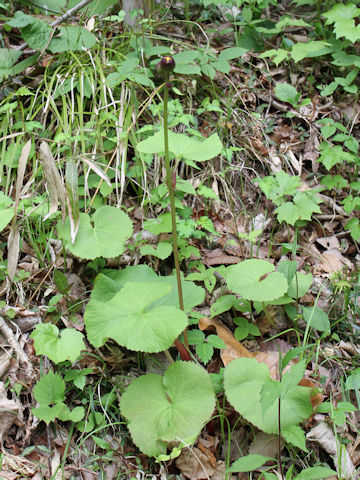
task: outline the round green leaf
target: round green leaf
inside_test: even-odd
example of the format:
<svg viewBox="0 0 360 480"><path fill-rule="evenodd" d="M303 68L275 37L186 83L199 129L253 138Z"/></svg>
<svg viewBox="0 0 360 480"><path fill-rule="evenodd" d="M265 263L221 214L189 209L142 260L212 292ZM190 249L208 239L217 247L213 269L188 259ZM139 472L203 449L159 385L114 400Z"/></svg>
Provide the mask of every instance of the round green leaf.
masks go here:
<svg viewBox="0 0 360 480"><path fill-rule="evenodd" d="M168 242L159 242L156 249L155 248L148 244L143 245L140 249L140 252L142 256L148 255L153 256L154 256L163 260L169 257L172 251L172 245Z"/></svg>
<svg viewBox="0 0 360 480"><path fill-rule="evenodd" d="M167 349L186 327L188 322L186 313L173 305L155 305L155 302L159 301L169 294L172 289L170 284L158 282L127 282L122 289L109 300L105 302L91 298L86 308L84 317L89 341L96 347L103 345L108 338L112 338L120 345L132 350L154 353Z"/></svg>
<svg viewBox="0 0 360 480"><path fill-rule="evenodd" d="M211 381L209 374L202 368L193 362L174 362L166 371L163 377L155 374L145 375L134 380L123 395L120 401L121 414L129 420L129 429L134 442L145 455L154 456L166 453L167 442L180 441L185 441L198 435L201 429L211 416L215 405L215 398Z"/></svg>
<svg viewBox="0 0 360 480"><path fill-rule="evenodd" d="M239 294L247 300L258 301L271 301L280 297L288 290L288 284L286 278L282 273L274 272L275 268L271 263L265 260L257 259L249 259L228 268L226 277L228 286L231 290Z"/></svg>
<svg viewBox="0 0 360 480"><path fill-rule="evenodd" d="M34 344L37 355L41 354L45 355L56 364L68 360L72 363L79 357L81 350L85 350L85 345L83 339L83 335L74 328L69 328L63 329L59 335L59 330L54 324L37 324L31 336L34 340Z"/></svg>
<svg viewBox="0 0 360 480"><path fill-rule="evenodd" d="M278 433L278 405L275 401L270 407L269 405L264 413L261 398L261 394L264 384L271 381L270 373L268 367L263 363L259 363L256 359L241 358L233 361L226 366L224 376L224 385L226 394L229 401L238 412L247 420L260 429L267 433ZM310 416L312 412L312 408L310 400L311 389L306 387L296 386L286 391L282 397L281 406L281 428L285 428L292 425L296 425Z"/></svg>
<svg viewBox="0 0 360 480"><path fill-rule="evenodd" d="M101 256L107 258L113 258L123 253L125 241L132 235L132 223L128 215L116 207L108 206L102 206L96 210L92 217L84 213L80 213L78 232L74 244L71 240L70 225L69 217L63 222L59 221L57 225L57 230L59 238L63 241L65 248L78 257L91 260Z"/></svg>

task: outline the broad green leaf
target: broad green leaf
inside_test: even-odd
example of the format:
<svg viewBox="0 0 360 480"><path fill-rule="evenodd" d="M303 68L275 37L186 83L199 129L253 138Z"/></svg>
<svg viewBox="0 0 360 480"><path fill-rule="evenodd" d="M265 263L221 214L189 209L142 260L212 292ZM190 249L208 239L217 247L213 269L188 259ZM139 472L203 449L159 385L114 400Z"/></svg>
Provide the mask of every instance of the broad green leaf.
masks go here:
<svg viewBox="0 0 360 480"><path fill-rule="evenodd" d="M287 50L281 49L271 49L269 50L264 52L259 55L259 58L271 58L272 56L272 60L275 64L277 66L285 59L288 57L289 53Z"/></svg>
<svg viewBox="0 0 360 480"><path fill-rule="evenodd" d="M227 471L230 472L249 472L253 471L257 469L269 461L277 461L273 458L257 454L251 454L242 457L235 461Z"/></svg>
<svg viewBox="0 0 360 480"><path fill-rule="evenodd" d="M68 51L77 51L91 48L96 44L97 40L95 36L90 32L86 29L75 25L71 25L73 26L59 27L59 33L54 36L49 44L48 48L52 53L56 53Z"/></svg>
<svg viewBox="0 0 360 480"><path fill-rule="evenodd" d="M60 331L55 324L47 324L37 324L31 336L34 340L34 344L37 355L41 354L45 355L56 364L68 360L73 364L79 356L81 351L86 349L83 339L83 334L73 328L66 328Z"/></svg>
<svg viewBox="0 0 360 480"><path fill-rule="evenodd" d="M197 345L196 346L196 353L203 364L204 362L205 366L210 360L213 356L214 350L213 346L205 342Z"/></svg>
<svg viewBox="0 0 360 480"><path fill-rule="evenodd" d="M187 441L194 438L200 433L201 429L211 416L215 405L215 398L211 381L209 374L202 368L194 363L188 362L174 362L166 371L163 377L155 374L145 375L134 380L122 396L120 402L120 413L130 421L128 426L134 442L145 455L154 456L166 453L167 442Z"/></svg>
<svg viewBox="0 0 360 480"><path fill-rule="evenodd" d="M275 87L275 93L276 97L282 101L283 101L290 104L295 107L298 103L300 99L301 94L297 92L297 90L291 85L287 83L277 83Z"/></svg>
<svg viewBox="0 0 360 480"><path fill-rule="evenodd" d="M125 246L125 241L132 235L132 223L128 215L116 207L110 206L102 206L96 210L92 217L84 213L80 213L78 232L74 243L71 242L70 222L68 216L65 222L59 221L57 225L57 230L59 238L63 241L65 248L78 257L91 260L101 256L107 258L113 258L122 254ZM95 224L92 226L91 220Z"/></svg>
<svg viewBox="0 0 360 480"><path fill-rule="evenodd" d="M346 223L345 227L346 229L350 229L350 234L352 238L356 241L358 241L360 237L360 223L358 218L352 218Z"/></svg>
<svg viewBox="0 0 360 480"><path fill-rule="evenodd" d="M180 64L176 64L175 69L174 67L174 72L177 73L185 75L201 75L201 70L199 66L194 64L187 64L184 63Z"/></svg>
<svg viewBox="0 0 360 480"><path fill-rule="evenodd" d="M282 395L292 388L298 385L302 379L303 379L306 367L306 361L304 360L293 365L290 370L284 373L280 383L281 387L281 393Z"/></svg>
<svg viewBox="0 0 360 480"><path fill-rule="evenodd" d="M218 335L212 334L207 337L207 342L214 347L220 349L225 349L226 347L225 343L224 342Z"/></svg>
<svg viewBox="0 0 360 480"><path fill-rule="evenodd" d="M156 282L127 282L122 289L106 302L97 301L92 298L86 308L84 317L89 341L96 347L103 345L108 338L112 338L120 345L132 350L141 351L152 353L161 351L170 347L173 342L187 326L187 317L185 313L175 306L165 305L156 306L155 302L160 300L169 294L172 288L171 284Z"/></svg>
<svg viewBox="0 0 360 480"><path fill-rule="evenodd" d="M62 414L60 413L62 413L68 409L64 403L59 403L53 406L44 405L40 405L39 407L31 409L34 416L48 424L52 422Z"/></svg>
<svg viewBox="0 0 360 480"><path fill-rule="evenodd" d="M271 301L284 295L288 288L288 284L284 275L278 272L274 272L275 268L270 262L260 259L250 259L228 267L226 279L228 287L233 291L239 294L247 300L258 301Z"/></svg>
<svg viewBox="0 0 360 480"><path fill-rule="evenodd" d="M188 51L183 51L178 53L172 56L176 64L186 64L192 62L198 58L199 52L195 50L186 50Z"/></svg>
<svg viewBox="0 0 360 480"><path fill-rule="evenodd" d="M221 141L216 133L207 138L203 141L188 136L184 134L175 133L169 130L169 151L173 153L176 158L195 161L203 161L208 160L218 155L221 151L223 147ZM142 153L155 154L164 154L164 133L162 128L159 132L145 140L142 141L137 144L137 150Z"/></svg>
<svg viewBox="0 0 360 480"><path fill-rule="evenodd" d="M143 228L156 235L158 235L161 233L169 233L172 231L171 214L169 213L164 213L153 219L147 220L143 223Z"/></svg>
<svg viewBox="0 0 360 480"><path fill-rule="evenodd" d="M356 7L353 3L345 4L339 3L334 5L331 9L321 15L326 18L326 24L335 23L335 24L340 22L343 20L351 19L357 17L360 13L360 9Z"/></svg>
<svg viewBox="0 0 360 480"><path fill-rule="evenodd" d="M283 260L278 265L278 271L283 274L286 278L289 284L290 285L293 278L294 278L297 268L297 261Z"/></svg>
<svg viewBox="0 0 360 480"><path fill-rule="evenodd" d="M47 46L49 41L52 30L46 23L34 18L27 26L21 28L21 33L24 40L30 48L37 50L41 50Z"/></svg>
<svg viewBox="0 0 360 480"><path fill-rule="evenodd" d="M245 53L249 50L248 49L240 47L230 47L232 48L227 48L221 51L218 58L220 60L232 60L240 57Z"/></svg>
<svg viewBox="0 0 360 480"><path fill-rule="evenodd" d="M271 380L269 369L264 363L259 363L256 359L241 358L233 361L225 367L224 382L225 390L228 400L239 413L247 420L262 430L267 433L278 433L278 406L276 401L263 413L261 397L261 392L265 384ZM312 408L310 399L311 389L306 387L296 386L287 391L282 398L281 407L281 428L285 428L292 425L296 425L309 417L312 412Z"/></svg>
<svg viewBox="0 0 360 480"><path fill-rule="evenodd" d="M333 47L329 44L325 42L319 41L310 41L308 42L299 42L295 44L292 48L291 52L291 56L295 62L299 62L305 58L311 58L319 56L325 55L333 51Z"/></svg>
<svg viewBox="0 0 360 480"><path fill-rule="evenodd" d="M0 192L0 232L7 226L13 217L15 212L13 205L13 200L2 192Z"/></svg>
<svg viewBox="0 0 360 480"><path fill-rule="evenodd" d="M354 162L355 160L354 155L348 152L344 151L340 145L330 145L324 141L320 146L321 154L317 161L321 163L325 166L328 171L335 165L340 163L341 164L345 162Z"/></svg>
<svg viewBox="0 0 360 480"><path fill-rule="evenodd" d="M78 422L82 420L84 416L85 412L85 411L84 407L80 406L78 406L71 410L67 407L58 413L58 418L63 421L67 421Z"/></svg>
<svg viewBox="0 0 360 480"><path fill-rule="evenodd" d="M34 397L38 403L45 406L58 403L63 402L65 398L65 383L60 375L50 370L47 374L43 375L37 383L34 388Z"/></svg>
<svg viewBox="0 0 360 480"><path fill-rule="evenodd" d="M311 273L306 274L299 272L297 272L290 283L287 293L290 297L295 298L300 298L304 296L308 291L313 282L313 278Z"/></svg>
<svg viewBox="0 0 360 480"><path fill-rule="evenodd" d="M284 222L294 226L297 221L301 218L301 213L298 207L292 202L286 202L274 209L274 213L277 215L277 219L279 223Z"/></svg>
<svg viewBox="0 0 360 480"><path fill-rule="evenodd" d="M188 339L189 345L196 345L200 343L203 343L205 339L205 335L203 331L196 329L192 329L194 330L188 330L187 335L188 333Z"/></svg>
<svg viewBox="0 0 360 480"><path fill-rule="evenodd" d="M17 10L19 11L16 11L13 18L7 22L7 25L20 29L25 27L32 23L36 20L35 18L29 15L24 14L21 10Z"/></svg>
<svg viewBox="0 0 360 480"><path fill-rule="evenodd" d="M312 328L316 328L317 330L325 332L330 330L330 324L327 313L320 309L319 307L314 306L312 307L303 307L303 315L305 320Z"/></svg>
<svg viewBox="0 0 360 480"><path fill-rule="evenodd" d="M173 247L172 246L169 242L159 242L156 249L150 245L149 244L143 245L140 249L140 254L143 256L147 255L154 256L163 260L169 257L172 252Z"/></svg>
<svg viewBox="0 0 360 480"><path fill-rule="evenodd" d="M94 289L91 295L91 300L96 300L106 302L112 298L128 281L140 282L153 282L155 288L157 288L157 282L161 284L168 284L172 287L170 293L156 302L157 305L166 305L179 307L177 284L176 274L170 276L162 277L157 276L155 272L147 265L140 265L136 266L129 266L124 269L118 270L109 270L105 271L106 275L100 273L95 281ZM182 276L182 284L184 300L184 306L185 312L189 312L196 306L200 304L204 301L205 293L202 288L189 281L184 281Z"/></svg>
<svg viewBox="0 0 360 480"><path fill-rule="evenodd" d="M288 442L306 452L308 452L308 450L306 446L306 439L305 434L302 428L297 425L293 425L282 429L281 434L284 439Z"/></svg>
<svg viewBox="0 0 360 480"><path fill-rule="evenodd" d="M337 476L337 472L329 468L325 467L322 467L318 466L320 467L313 467L304 469L300 474L295 476L292 480L321 480L327 478L331 476Z"/></svg>
<svg viewBox="0 0 360 480"><path fill-rule="evenodd" d="M0 78L6 75L8 75L12 74L12 67L21 55L23 53L14 49L4 48L0 48Z"/></svg>

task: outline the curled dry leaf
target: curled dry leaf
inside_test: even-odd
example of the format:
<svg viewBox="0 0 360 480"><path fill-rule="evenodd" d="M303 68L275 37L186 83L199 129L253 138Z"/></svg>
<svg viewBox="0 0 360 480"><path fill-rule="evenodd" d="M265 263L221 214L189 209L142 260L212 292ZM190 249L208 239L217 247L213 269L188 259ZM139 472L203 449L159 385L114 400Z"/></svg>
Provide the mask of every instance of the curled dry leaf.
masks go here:
<svg viewBox="0 0 360 480"><path fill-rule="evenodd" d="M341 447L338 437L335 437L332 429L325 422L321 422L308 432L306 436L309 440L316 442L329 454L334 457L334 461L337 471L342 473L342 476L346 478L351 478L355 480L359 479L359 475L356 471L355 467L352 462L349 454L347 450ZM339 452L341 452L340 459L339 456Z"/></svg>
<svg viewBox="0 0 360 480"><path fill-rule="evenodd" d="M19 413L19 407L17 403L13 400L8 399L4 384L3 382L0 382L0 443L2 443L6 434L13 424Z"/></svg>
<svg viewBox="0 0 360 480"><path fill-rule="evenodd" d="M181 454L176 460L176 465L184 476L191 480L209 479L215 473L215 469L211 461L208 456L199 449L194 447L190 449L184 449Z"/></svg>
<svg viewBox="0 0 360 480"><path fill-rule="evenodd" d="M8 278L13 282L15 275L17 267L19 257L20 245L20 234L17 226L13 225L10 230L10 234L9 235L7 244L8 254L8 261L7 266Z"/></svg>
<svg viewBox="0 0 360 480"><path fill-rule="evenodd" d="M42 142L39 149L39 154L43 169L44 175L48 190L50 199L50 208L48 214L44 217L44 221L51 215L57 211L58 207L58 202L60 202L61 210L63 219L65 219L66 211L66 198L64 185L49 146L46 142Z"/></svg>
<svg viewBox="0 0 360 480"><path fill-rule="evenodd" d="M254 358L254 355L244 347L235 338L229 329L226 327L219 321L215 319L211 319L206 317L204 317L199 320L199 327L202 331L212 327L216 329L217 335L222 339L226 346L226 349L222 350L220 354L222 360L225 366L233 360L237 358L247 357L248 358Z"/></svg>

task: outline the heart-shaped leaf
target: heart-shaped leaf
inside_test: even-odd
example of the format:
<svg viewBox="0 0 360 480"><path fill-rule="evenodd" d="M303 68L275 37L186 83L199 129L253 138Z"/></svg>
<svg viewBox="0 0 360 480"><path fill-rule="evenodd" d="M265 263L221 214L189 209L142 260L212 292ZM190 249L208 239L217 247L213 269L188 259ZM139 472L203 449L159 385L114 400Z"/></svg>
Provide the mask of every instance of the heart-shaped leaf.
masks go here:
<svg viewBox="0 0 360 480"><path fill-rule="evenodd" d="M201 429L211 416L215 405L215 398L211 381L209 374L202 368L194 363L178 361L172 364L166 371L163 377L156 374L145 375L134 380L122 396L120 402L121 414L128 419L130 432L135 443L145 455L154 456L166 453L167 442L178 442L191 440L199 434Z"/></svg>
<svg viewBox="0 0 360 480"><path fill-rule="evenodd" d="M71 240L70 218L67 218L64 223L60 220L57 225L57 230L59 238L63 241L65 248L78 257L91 260L101 256L107 258L113 258L123 253L125 241L132 235L132 223L128 215L116 207L108 206L102 206L96 210L92 217L84 213L80 213L78 232L74 244ZM91 225L93 220L94 226Z"/></svg>
<svg viewBox="0 0 360 480"><path fill-rule="evenodd" d="M268 367L263 363L259 363L257 360L248 358L241 358L233 361L226 366L224 376L224 385L226 394L229 401L238 412L247 420L260 429L267 433L273 434L278 432L278 402L273 402L263 413L261 393L265 384L271 382L270 372ZM312 412L312 408L310 399L311 389L306 387L299 386L295 386L286 391L283 395L281 402L281 428L286 428L292 425L296 425L309 417Z"/></svg>
<svg viewBox="0 0 360 480"><path fill-rule="evenodd" d="M233 291L239 294L244 298L248 300L264 302L265 301L271 301L284 295L288 288L288 283L285 276L279 272L274 272L275 268L270 262L260 259L249 259L235 265L230 266L227 270L226 280L229 288Z"/></svg>
<svg viewBox="0 0 360 480"><path fill-rule="evenodd" d="M37 324L31 336L34 340L34 344L37 355L41 354L45 355L56 364L68 360L72 363L79 357L81 350L85 350L85 345L83 339L83 335L75 329L69 328L63 329L59 334L59 330L54 324Z"/></svg>
<svg viewBox="0 0 360 480"><path fill-rule="evenodd" d="M111 299L105 302L93 299L87 305L84 317L89 341L96 347L103 345L108 338L112 338L120 345L132 350L141 351L152 353L161 351L170 347L173 342L186 327L188 322L186 313L174 306L169 304L163 305L155 304L171 293L172 287L169 283L153 282L127 282Z"/></svg>

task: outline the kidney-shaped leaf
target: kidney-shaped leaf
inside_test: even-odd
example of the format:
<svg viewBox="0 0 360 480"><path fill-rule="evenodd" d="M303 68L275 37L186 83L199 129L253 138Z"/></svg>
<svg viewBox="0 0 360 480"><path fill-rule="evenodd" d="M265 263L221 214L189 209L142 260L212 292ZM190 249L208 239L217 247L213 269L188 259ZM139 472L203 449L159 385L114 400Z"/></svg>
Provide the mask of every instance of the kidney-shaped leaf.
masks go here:
<svg viewBox="0 0 360 480"><path fill-rule="evenodd" d="M59 330L54 324L37 324L31 336L34 341L35 350L37 355L44 354L55 363L59 363L68 360L73 363L79 357L81 350L85 350L85 345L83 341L83 335L75 329L71 328L63 329L59 336Z"/></svg>
<svg viewBox="0 0 360 480"><path fill-rule="evenodd" d="M64 223L60 220L57 225L57 230L59 238L63 241L65 248L78 257L91 260L101 256L107 258L113 258L123 253L125 241L132 235L132 223L128 215L116 207L108 206L102 206L96 210L92 217L84 213L80 213L79 227L74 244L71 240L70 218L67 218ZM90 223L92 219L94 226Z"/></svg>
<svg viewBox="0 0 360 480"><path fill-rule="evenodd" d="M120 402L121 414L128 419L130 432L135 443L144 454L151 456L156 456L166 452L167 443L174 441L190 441L199 434L202 427L211 416L215 405L215 398L209 374L202 368L194 363L178 361L172 364L166 371L163 377L156 374L145 375L134 380L122 396Z"/></svg>
<svg viewBox="0 0 360 480"><path fill-rule="evenodd" d="M206 161L218 155L222 149L222 144L217 134L214 134L202 141L188 136L184 134L178 134L169 130L168 134L169 142L169 151L173 153L176 158L182 158L194 161ZM164 154L164 131L162 129L154 135L143 141L139 142L136 148L140 153L160 154Z"/></svg>
<svg viewBox="0 0 360 480"><path fill-rule="evenodd" d="M136 266L129 266L124 269L118 270L106 270L98 275L95 280L95 284L91 296L91 301L94 300L105 302L109 301L117 292L121 290L127 282L153 282L153 288L157 290L157 284L169 284L172 286L168 294L158 299L156 305L167 305L179 307L177 284L176 275L160 277L147 265L138 265ZM201 304L204 300L205 294L204 289L189 281L182 280L182 284L184 300L184 308L185 312L189 312L197 305Z"/></svg>
<svg viewBox="0 0 360 480"><path fill-rule="evenodd" d="M249 259L228 268L226 277L228 286L232 291L237 293L247 300L258 301L271 301L284 295L288 288L288 283L285 276L279 272L274 272L275 268L270 262L260 259Z"/></svg>
<svg viewBox="0 0 360 480"><path fill-rule="evenodd" d="M171 285L151 282L127 282L122 289L106 302L91 299L86 308L84 317L89 341L96 347L103 345L108 338L112 338L119 344L131 350L141 351L150 353L162 351L170 347L173 342L187 326L187 315L177 307L169 305L155 306L155 302L169 294L172 289Z"/></svg>
<svg viewBox="0 0 360 480"><path fill-rule="evenodd" d="M278 402L275 402L264 411L261 401L261 392L265 383L271 380L269 369L264 363L259 363L257 360L248 358L241 358L233 361L225 367L224 382L225 392L229 401L238 412L247 420L260 429L269 434L273 434L278 432ZM311 389L306 387L296 386L286 391L281 402L281 428L285 428L292 425L296 425L310 416L312 412L312 408L310 399Z"/></svg>

